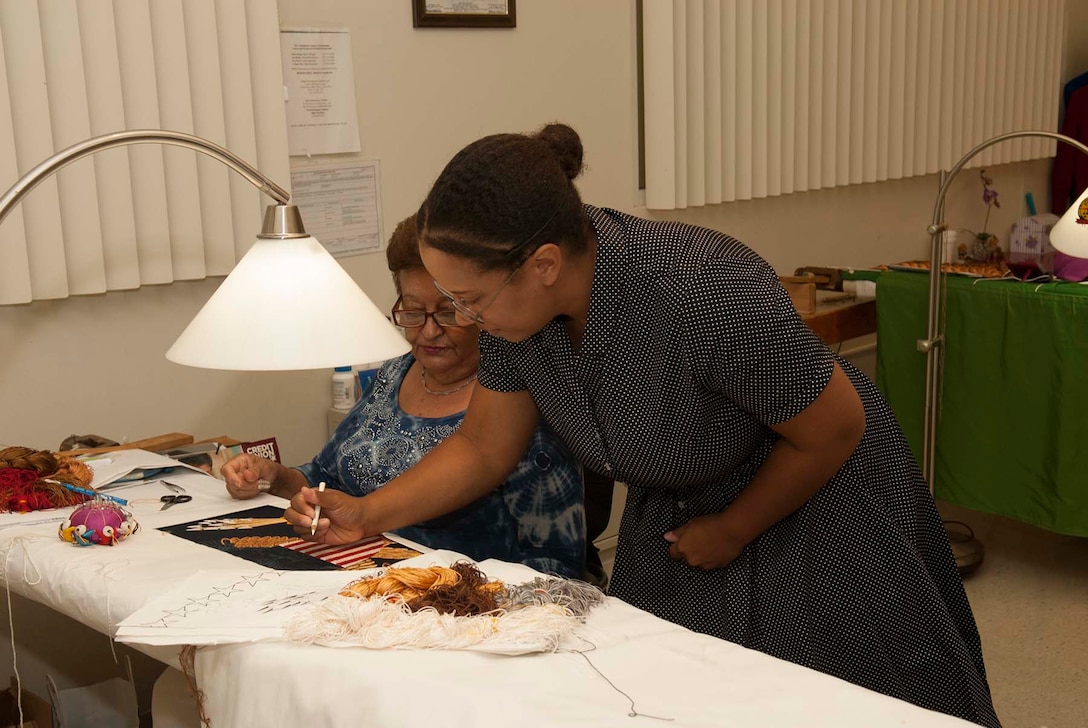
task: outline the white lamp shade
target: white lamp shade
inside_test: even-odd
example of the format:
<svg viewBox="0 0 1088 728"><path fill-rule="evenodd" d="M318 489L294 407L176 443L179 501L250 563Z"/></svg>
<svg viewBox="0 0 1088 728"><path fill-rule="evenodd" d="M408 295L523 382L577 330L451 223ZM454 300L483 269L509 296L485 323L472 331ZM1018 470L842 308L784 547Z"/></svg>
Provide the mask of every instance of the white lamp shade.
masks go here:
<svg viewBox="0 0 1088 728"><path fill-rule="evenodd" d="M1088 190L1084 190L1076 201L1055 224L1050 233L1050 241L1055 249L1070 256L1078 258L1088 258Z"/></svg>
<svg viewBox="0 0 1088 728"><path fill-rule="evenodd" d="M409 352L410 344L317 240L311 236L284 239L258 239L169 350L165 356L175 363L202 368L237 370L295 370L325 368L381 361Z"/></svg>

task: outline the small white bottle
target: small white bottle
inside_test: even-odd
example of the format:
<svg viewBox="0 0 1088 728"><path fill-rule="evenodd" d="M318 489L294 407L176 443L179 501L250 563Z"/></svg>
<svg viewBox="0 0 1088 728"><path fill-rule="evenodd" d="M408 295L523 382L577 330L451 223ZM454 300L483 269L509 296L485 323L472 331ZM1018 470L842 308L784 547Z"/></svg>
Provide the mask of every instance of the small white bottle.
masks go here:
<svg viewBox="0 0 1088 728"><path fill-rule="evenodd" d="M356 399L356 377L351 366L335 367L332 382L332 405L334 409L345 411L349 410L354 406Z"/></svg>

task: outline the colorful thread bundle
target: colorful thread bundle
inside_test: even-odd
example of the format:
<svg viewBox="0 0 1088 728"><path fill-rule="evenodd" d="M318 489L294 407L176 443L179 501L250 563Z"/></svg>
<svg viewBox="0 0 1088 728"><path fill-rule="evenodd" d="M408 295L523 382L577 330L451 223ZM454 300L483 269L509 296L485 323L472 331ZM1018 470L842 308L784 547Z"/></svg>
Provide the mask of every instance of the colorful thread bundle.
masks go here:
<svg viewBox="0 0 1088 728"><path fill-rule="evenodd" d="M65 489L61 483L87 488L94 477L89 466L72 458L26 447L9 447L0 450L0 512L25 512L71 506L87 501L86 496Z"/></svg>
<svg viewBox="0 0 1088 728"><path fill-rule="evenodd" d="M537 606L554 605L567 609L573 616L582 617L588 614L591 609L605 601L606 597L600 589L588 583L555 577L538 577L532 581L507 588L506 593L498 606L503 610L512 611L528 606Z"/></svg>
<svg viewBox="0 0 1088 728"><path fill-rule="evenodd" d="M365 599L376 596L398 601L403 601L412 612L429 607L441 613L459 616L474 615L492 611L498 606L498 597L506 591L501 581L489 582L474 565L460 561L450 567L408 568L392 568L376 576L366 577L351 583L340 592L341 596Z"/></svg>
<svg viewBox="0 0 1088 728"><path fill-rule="evenodd" d="M488 581L473 563L457 562L450 567L410 568L390 568L377 575L350 583L340 594L345 599L328 599L290 622L285 632L290 641L331 646L358 645L370 648L473 649L511 654L556 651L592 608L605 600L603 592L586 583L543 576L520 586L508 587L497 581Z"/></svg>

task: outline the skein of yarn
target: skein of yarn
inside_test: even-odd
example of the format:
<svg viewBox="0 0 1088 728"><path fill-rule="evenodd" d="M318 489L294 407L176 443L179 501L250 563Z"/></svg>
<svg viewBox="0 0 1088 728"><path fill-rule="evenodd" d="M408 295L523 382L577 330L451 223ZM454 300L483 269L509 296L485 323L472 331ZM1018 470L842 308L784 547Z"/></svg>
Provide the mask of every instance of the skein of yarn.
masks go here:
<svg viewBox="0 0 1088 728"><path fill-rule="evenodd" d="M93 472L89 466L82 462L69 457L55 455L47 451L15 446L0 449L0 512L25 512L76 505L85 501L87 497L65 489L61 483L87 488L93 479Z"/></svg>

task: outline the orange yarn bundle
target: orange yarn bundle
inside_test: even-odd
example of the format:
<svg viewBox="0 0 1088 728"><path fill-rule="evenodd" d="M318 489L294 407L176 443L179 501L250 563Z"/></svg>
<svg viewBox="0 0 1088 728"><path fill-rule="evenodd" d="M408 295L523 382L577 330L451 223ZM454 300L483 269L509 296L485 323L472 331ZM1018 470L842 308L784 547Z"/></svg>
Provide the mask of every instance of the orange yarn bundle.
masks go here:
<svg viewBox="0 0 1088 728"><path fill-rule="evenodd" d="M93 471L86 464L66 456L57 456L49 452L25 447L10 447L0 449L0 512L23 512L70 506L84 502L88 498L63 488L61 483L87 488L93 479Z"/></svg>
<svg viewBox="0 0 1088 728"><path fill-rule="evenodd" d="M391 567L382 574L358 580L347 585L339 595L364 599L375 597L402 599L412 612L429 607L441 613L462 616L484 614L497 608L497 600L506 593L505 585L499 581L489 581L472 563L458 562L449 567L405 568Z"/></svg>

